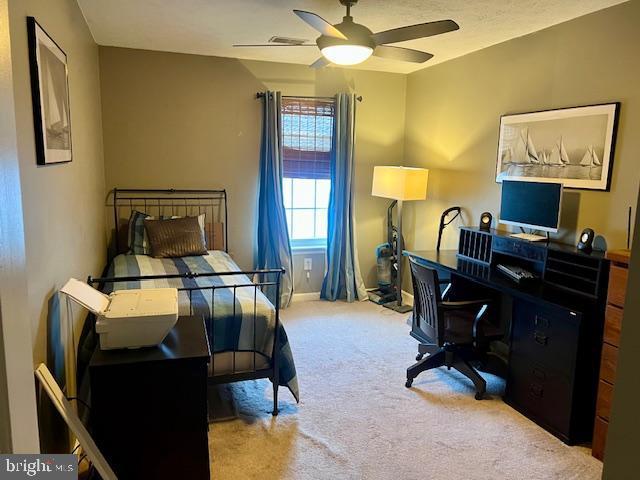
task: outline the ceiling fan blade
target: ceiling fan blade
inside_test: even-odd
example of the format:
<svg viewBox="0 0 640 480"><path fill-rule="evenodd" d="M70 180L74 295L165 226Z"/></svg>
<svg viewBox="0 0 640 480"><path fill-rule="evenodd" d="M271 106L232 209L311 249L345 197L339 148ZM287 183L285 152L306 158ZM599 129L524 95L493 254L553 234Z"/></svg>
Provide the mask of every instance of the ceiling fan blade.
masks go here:
<svg viewBox="0 0 640 480"><path fill-rule="evenodd" d="M270 43L268 44L237 44L231 45L234 47L317 47L317 44L282 44Z"/></svg>
<svg viewBox="0 0 640 480"><path fill-rule="evenodd" d="M304 21L323 35L344 40L347 40L347 37L335 27L318 15L314 13L300 10L293 10L294 13Z"/></svg>
<svg viewBox="0 0 640 480"><path fill-rule="evenodd" d="M421 24L412 25L384 31L372 34L372 37L378 45L382 44L393 43L428 37L454 31L460 28L458 24L452 20L443 20L441 21L429 22Z"/></svg>
<svg viewBox="0 0 640 480"><path fill-rule="evenodd" d="M417 63L421 63L425 62L433 57L433 55L429 53L411 49L399 47L383 45L379 45L374 49L373 55L384 58Z"/></svg>
<svg viewBox="0 0 640 480"><path fill-rule="evenodd" d="M331 62L324 57L323 56L310 65L310 68L314 68L317 69L322 68L329 65Z"/></svg>

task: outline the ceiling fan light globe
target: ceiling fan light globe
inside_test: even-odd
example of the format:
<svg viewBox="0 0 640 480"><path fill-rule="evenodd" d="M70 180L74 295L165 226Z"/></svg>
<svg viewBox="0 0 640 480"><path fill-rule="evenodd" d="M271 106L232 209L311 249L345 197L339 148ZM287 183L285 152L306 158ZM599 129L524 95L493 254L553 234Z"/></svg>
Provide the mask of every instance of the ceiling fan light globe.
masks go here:
<svg viewBox="0 0 640 480"><path fill-rule="evenodd" d="M321 51L322 55L332 63L339 65L355 65L363 62L369 58L372 55L373 51L372 47L361 45L332 45L322 48Z"/></svg>

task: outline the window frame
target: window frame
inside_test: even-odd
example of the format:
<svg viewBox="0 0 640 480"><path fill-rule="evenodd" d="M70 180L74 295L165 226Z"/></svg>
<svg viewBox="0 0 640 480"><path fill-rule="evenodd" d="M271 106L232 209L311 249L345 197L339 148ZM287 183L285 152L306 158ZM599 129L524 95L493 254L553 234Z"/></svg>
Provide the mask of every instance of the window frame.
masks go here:
<svg viewBox="0 0 640 480"><path fill-rule="evenodd" d="M327 170L311 170L311 176L308 170L288 170L285 164L281 178L283 185L283 195L285 190L285 180L290 182L289 197L285 203L285 210L287 225L287 230L292 250L316 250L321 249L326 250L328 239L328 210L332 185L331 178L327 178ZM296 115L300 118L298 125L298 131L288 132L282 131L283 161L296 161L295 157L287 157L284 138L288 136L295 138L296 133L300 140L304 137L307 141L313 133L313 145L318 145L317 119L313 123L313 129L302 130L302 118L308 114L299 106L299 113L295 113L296 102L318 102L319 106L314 108L319 112L323 103L333 102L333 108L330 115L317 114L313 117L331 117L331 123L329 139L330 150L305 150L288 147L302 159L308 151L308 156L327 154L331 160L334 146L335 106L335 99L327 97L307 97L283 96L283 106L280 111L281 120L284 125L284 115ZM313 237L309 238L294 239L293 235L295 227L294 212L301 210L313 212ZM295 205L294 198L295 189L294 184L298 180L313 181L313 207L299 207ZM329 181L329 194L326 205L318 206L318 181ZM322 237L317 236L319 211L326 211L327 233ZM289 105L284 104L288 99L293 100ZM302 147L302 142L298 142L298 146ZM312 175L320 173L317 178Z"/></svg>
<svg viewBox="0 0 640 480"><path fill-rule="evenodd" d="M286 207L285 201L285 214L287 218L287 225L290 242L293 249L300 249L317 248L321 247L326 248L328 235L321 237L317 235L317 220L318 211L327 211L327 223L328 221L328 216L329 198L327 198L327 206L318 206L318 181L328 181L331 189L331 180L322 178L316 179L302 179L287 177L282 177L283 182L287 180L291 181L291 185L289 203L290 207ZM313 227L314 237L297 239L292 238L293 228L293 212L297 210L313 210ZM313 203L313 207L298 207L294 206L294 187L293 185L296 180L312 180L314 184ZM292 219L290 224L288 218Z"/></svg>

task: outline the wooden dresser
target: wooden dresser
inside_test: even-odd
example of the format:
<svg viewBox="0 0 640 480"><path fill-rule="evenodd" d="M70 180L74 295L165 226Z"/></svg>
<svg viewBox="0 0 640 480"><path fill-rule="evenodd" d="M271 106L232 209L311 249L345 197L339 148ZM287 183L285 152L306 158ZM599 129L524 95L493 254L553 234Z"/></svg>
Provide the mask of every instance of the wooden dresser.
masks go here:
<svg viewBox="0 0 640 480"><path fill-rule="evenodd" d="M609 422L616 371L622 319L626 291L630 250L614 250L607 253L607 258L611 261L603 341L596 410L592 448L592 455L603 461L607 433Z"/></svg>

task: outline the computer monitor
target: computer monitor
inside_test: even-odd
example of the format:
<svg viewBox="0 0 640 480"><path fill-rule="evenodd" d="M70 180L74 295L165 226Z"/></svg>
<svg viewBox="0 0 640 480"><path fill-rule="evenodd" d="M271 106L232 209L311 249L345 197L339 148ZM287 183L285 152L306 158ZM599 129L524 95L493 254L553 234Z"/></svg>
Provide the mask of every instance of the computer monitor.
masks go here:
<svg viewBox="0 0 640 480"><path fill-rule="evenodd" d="M499 222L505 224L529 228L547 232L557 232L559 227L562 193L562 184L558 183L534 182L503 180L502 187L501 208Z"/></svg>

